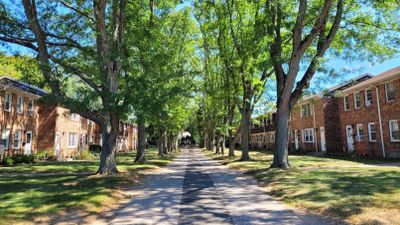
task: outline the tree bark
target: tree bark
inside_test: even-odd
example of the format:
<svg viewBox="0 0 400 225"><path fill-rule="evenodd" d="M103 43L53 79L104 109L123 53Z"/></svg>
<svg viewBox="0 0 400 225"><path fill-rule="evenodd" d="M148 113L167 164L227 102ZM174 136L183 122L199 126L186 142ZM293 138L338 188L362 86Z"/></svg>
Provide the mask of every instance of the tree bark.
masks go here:
<svg viewBox="0 0 400 225"><path fill-rule="evenodd" d="M288 140L289 130L288 132L289 127L290 109L286 106L282 104L278 106L278 110L277 113L275 144L275 149L274 158L273 162L271 166L273 168L282 168L286 169L290 167L290 165L288 159Z"/></svg>
<svg viewBox="0 0 400 225"><path fill-rule="evenodd" d="M159 132L158 138L158 142L159 156L163 156L164 154L164 133L162 128L159 128L158 134Z"/></svg>
<svg viewBox="0 0 400 225"><path fill-rule="evenodd" d="M242 151L242 155L240 159L241 161L245 161L250 160L249 151L249 135L251 124L251 112L248 108L244 109L242 113L241 126L242 144L241 149Z"/></svg>
<svg viewBox="0 0 400 225"><path fill-rule="evenodd" d="M228 157L234 157L235 155L234 151L235 145L235 138L232 133L233 133L232 130L229 130L229 134L227 135L229 135L228 139L229 143L229 150Z"/></svg>
<svg viewBox="0 0 400 225"><path fill-rule="evenodd" d="M138 116L137 122L138 124L138 143L137 154L135 159L134 162L138 162L141 163L146 161L145 155L146 141L146 136L145 120L143 116L139 115Z"/></svg>
<svg viewBox="0 0 400 225"><path fill-rule="evenodd" d="M114 147L116 143L117 136L119 127L119 121L117 116L111 113L110 117L109 122L102 125L102 133L103 139L100 157L100 164L97 173L103 175L112 175L118 173L116 159L116 150Z"/></svg>

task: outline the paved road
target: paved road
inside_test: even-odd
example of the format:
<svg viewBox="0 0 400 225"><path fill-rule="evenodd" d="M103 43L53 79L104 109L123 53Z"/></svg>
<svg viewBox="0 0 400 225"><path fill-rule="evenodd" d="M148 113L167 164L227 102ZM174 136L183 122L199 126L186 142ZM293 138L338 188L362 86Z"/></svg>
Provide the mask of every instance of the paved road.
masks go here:
<svg viewBox="0 0 400 225"><path fill-rule="evenodd" d="M230 170L207 157L198 149L184 149L181 154L167 167L155 174L148 174L143 184L136 190L132 200L117 212L112 224L177 224L181 225L192 224L287 224L294 225L298 224L311 225L337 224L337 223L321 217L293 211L286 206L274 200L263 192L254 179L243 175L236 171Z"/></svg>

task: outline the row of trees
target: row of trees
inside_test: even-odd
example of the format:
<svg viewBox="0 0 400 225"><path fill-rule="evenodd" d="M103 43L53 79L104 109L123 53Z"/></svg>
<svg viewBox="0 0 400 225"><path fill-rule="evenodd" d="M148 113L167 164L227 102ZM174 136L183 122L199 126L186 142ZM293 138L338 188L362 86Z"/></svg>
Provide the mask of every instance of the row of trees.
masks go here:
<svg viewBox="0 0 400 225"><path fill-rule="evenodd" d="M179 1L170 0L166 1L90 0L59 0L53 1L31 0L12 1L0 1L0 42L6 45L12 50L17 46L26 48L23 53L35 56L42 75L51 92L46 100L66 107L100 124L103 138L98 174L117 174L115 145L120 122L134 118L138 125L138 152L135 162L145 162L146 132L146 124L153 123L157 125L161 136L160 140L170 149L179 131L186 122L186 113L182 108L185 99L189 97L192 86L193 68L195 68L194 48L192 44L194 25L188 9L178 10ZM159 154L164 154L168 151L161 150Z"/></svg>
<svg viewBox="0 0 400 225"><path fill-rule="evenodd" d="M399 3L395 0L378 1L374 0L265 0L224 0L181 2L177 0L152 0L140 1L118 0L24 0L12 2L1 0L0 5L0 43L10 46L23 46L26 52L35 56L47 87L52 91L47 100L63 105L101 125L103 138L99 174L117 174L115 146L120 121L134 118L138 125L138 152L135 162L145 162L146 125L150 124L157 131L160 156L174 148L176 138L189 122L192 134L199 133L208 149L218 146L217 151L224 151L225 139L229 141L229 156L233 156L235 139L241 134L242 152L241 160L249 160L249 135L254 108L264 96L266 84L272 82L276 94L277 124L276 143L273 167L288 168L288 122L291 110L308 87L315 73L326 69L326 61L332 58L357 59L367 59L374 62L388 58L398 53L400 40L399 30Z"/></svg>
<svg viewBox="0 0 400 225"><path fill-rule="evenodd" d="M273 90L276 94L275 105L277 109L275 151L272 167L288 168L288 141L290 112L308 87L313 76L318 72L323 72L328 69L326 63L329 59L364 60L375 62L389 58L399 53L399 1L318 0L283 1L279 0L255 1L235 0L216 0L214 1L201 1L194 3L195 16L200 28L203 66L202 112L203 130L207 148L212 149L221 135L229 138L230 145L232 145L235 130L241 134L242 153L241 160L249 160L249 134L254 108L266 92L265 87L268 82L274 82Z"/></svg>

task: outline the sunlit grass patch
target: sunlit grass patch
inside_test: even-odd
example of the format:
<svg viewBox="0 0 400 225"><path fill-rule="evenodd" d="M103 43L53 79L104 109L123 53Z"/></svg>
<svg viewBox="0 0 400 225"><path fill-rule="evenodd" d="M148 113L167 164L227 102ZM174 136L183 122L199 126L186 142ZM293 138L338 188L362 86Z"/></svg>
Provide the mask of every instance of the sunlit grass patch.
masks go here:
<svg viewBox="0 0 400 225"><path fill-rule="evenodd" d="M256 151L250 151L251 161L246 162L238 161L240 157L240 151L236 151L236 157L232 158L224 157L205 151L209 155L219 160L230 168L240 170L257 178L265 187L269 194L293 206L304 208L320 213L345 218L348 222L356 224L399 224L400 218L400 167L392 166L376 166L374 165L387 162L379 159L338 158L318 157L307 155L289 155L291 168L287 170L269 168L272 162L273 154L268 152Z"/></svg>

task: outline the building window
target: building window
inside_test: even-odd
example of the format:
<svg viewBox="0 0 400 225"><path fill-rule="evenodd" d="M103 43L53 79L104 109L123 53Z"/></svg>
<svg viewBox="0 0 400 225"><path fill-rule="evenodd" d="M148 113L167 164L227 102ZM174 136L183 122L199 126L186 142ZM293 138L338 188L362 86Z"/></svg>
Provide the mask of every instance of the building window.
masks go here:
<svg viewBox="0 0 400 225"><path fill-rule="evenodd" d="M15 134L14 132L13 141L13 149L19 149L21 145L21 139L22 131L20 130L16 130Z"/></svg>
<svg viewBox="0 0 400 225"><path fill-rule="evenodd" d="M364 141L364 137L363 126L362 124L357 124L356 127L356 140L360 142Z"/></svg>
<svg viewBox="0 0 400 225"><path fill-rule="evenodd" d="M80 114L75 113L71 113L69 117L71 120L75 121L79 121L80 116L78 115Z"/></svg>
<svg viewBox="0 0 400 225"><path fill-rule="evenodd" d="M390 120L389 123L390 137L392 142L399 142L400 140L400 138L399 125L397 120Z"/></svg>
<svg viewBox="0 0 400 225"><path fill-rule="evenodd" d="M77 147L77 133L68 133L68 146L69 148L73 148Z"/></svg>
<svg viewBox="0 0 400 225"><path fill-rule="evenodd" d="M301 117L304 117L312 115L311 106L310 102L309 104L302 105L301 108Z"/></svg>
<svg viewBox="0 0 400 225"><path fill-rule="evenodd" d="M18 96L17 99L17 110L16 108L17 113L21 114L23 111L23 98L22 96Z"/></svg>
<svg viewBox="0 0 400 225"><path fill-rule="evenodd" d="M349 98L349 96L346 96L343 98L344 102L344 110L347 111L350 109Z"/></svg>
<svg viewBox="0 0 400 225"><path fill-rule="evenodd" d="M371 89L367 89L369 90L365 90L365 106L367 107L371 105L372 105L372 93Z"/></svg>
<svg viewBox="0 0 400 225"><path fill-rule="evenodd" d="M34 109L34 100L30 99L29 99L28 104L28 113L29 115L33 115Z"/></svg>
<svg viewBox="0 0 400 225"><path fill-rule="evenodd" d="M394 83L392 82L388 83L385 84L385 88L386 98L387 102L390 102L395 100L395 96Z"/></svg>
<svg viewBox="0 0 400 225"><path fill-rule="evenodd" d="M368 127L369 139L370 142L376 142L376 131L374 123L368 123Z"/></svg>
<svg viewBox="0 0 400 225"><path fill-rule="evenodd" d="M354 104L356 109L360 108L361 106L361 99L360 92L356 92L355 94L354 92Z"/></svg>
<svg viewBox="0 0 400 225"><path fill-rule="evenodd" d="M12 94L9 93L5 93L4 102L4 111L8 111L9 112L11 111L12 99Z"/></svg>
<svg viewBox="0 0 400 225"><path fill-rule="evenodd" d="M314 143L314 130L311 128L307 128L309 129L304 129L303 132L303 142L308 143Z"/></svg>
<svg viewBox="0 0 400 225"><path fill-rule="evenodd" d="M8 129L3 129L2 132L2 144L6 150L7 148L8 150L9 142L10 130Z"/></svg>

